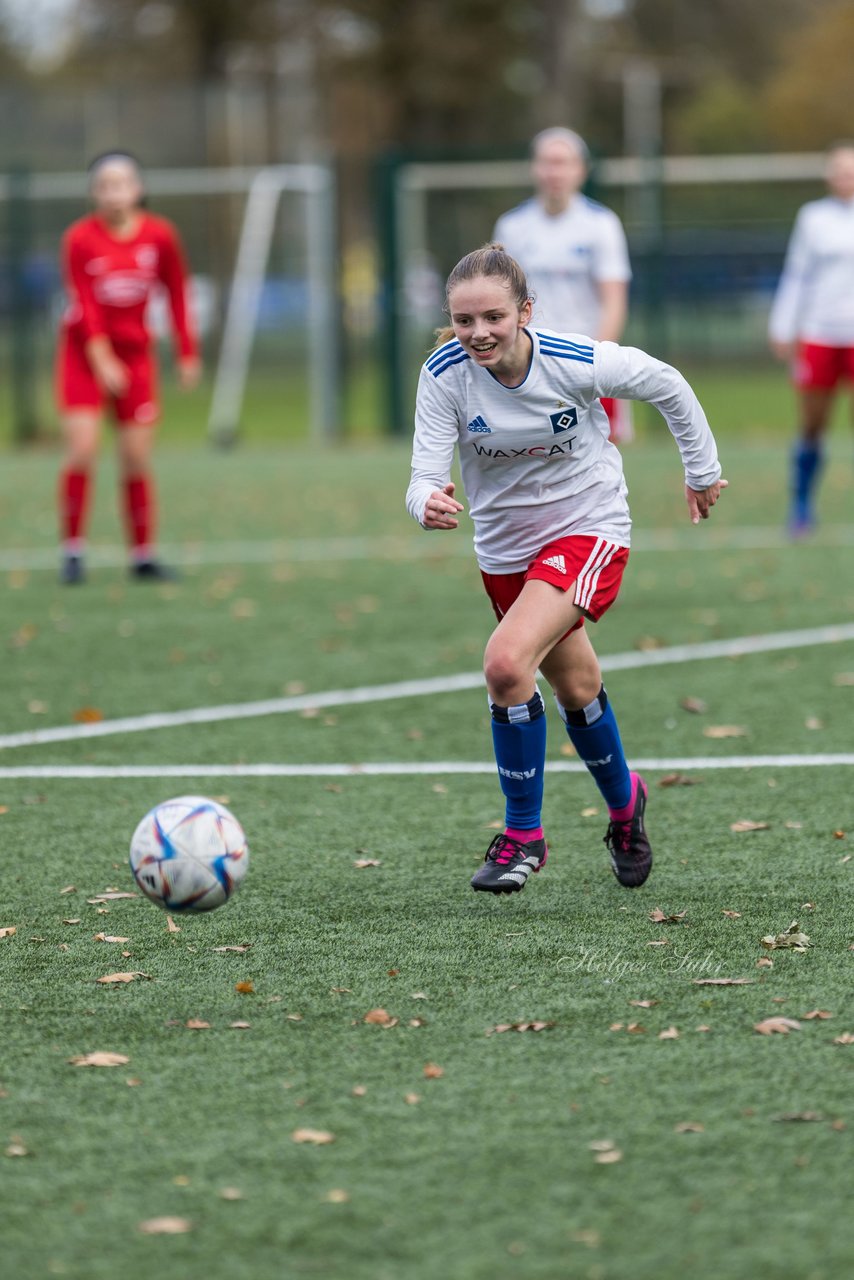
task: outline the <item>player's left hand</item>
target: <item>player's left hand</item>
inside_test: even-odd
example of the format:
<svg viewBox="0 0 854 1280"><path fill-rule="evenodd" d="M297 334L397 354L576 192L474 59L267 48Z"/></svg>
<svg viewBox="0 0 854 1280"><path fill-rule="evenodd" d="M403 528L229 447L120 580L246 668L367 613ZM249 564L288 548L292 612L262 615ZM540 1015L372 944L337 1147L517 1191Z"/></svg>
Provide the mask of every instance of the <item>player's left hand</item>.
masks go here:
<svg viewBox="0 0 854 1280"><path fill-rule="evenodd" d="M702 519L708 519L712 508L718 500L723 490L728 487L728 480L722 479L704 490L697 491L685 486L685 492L691 521L695 526Z"/></svg>
<svg viewBox="0 0 854 1280"><path fill-rule="evenodd" d="M202 371L201 360L195 356L185 356L178 361L178 379L182 390L189 391L193 390L199 383Z"/></svg>

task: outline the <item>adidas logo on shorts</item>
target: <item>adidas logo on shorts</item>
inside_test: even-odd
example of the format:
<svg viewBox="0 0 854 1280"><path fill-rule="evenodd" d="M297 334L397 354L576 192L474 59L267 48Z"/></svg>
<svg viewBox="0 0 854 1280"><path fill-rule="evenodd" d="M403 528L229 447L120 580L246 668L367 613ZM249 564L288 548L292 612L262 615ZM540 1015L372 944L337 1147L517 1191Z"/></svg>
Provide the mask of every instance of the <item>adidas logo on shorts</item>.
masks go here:
<svg viewBox="0 0 854 1280"><path fill-rule="evenodd" d="M561 553L547 558L543 562L544 565L554 568L563 575L567 574L565 559Z"/></svg>

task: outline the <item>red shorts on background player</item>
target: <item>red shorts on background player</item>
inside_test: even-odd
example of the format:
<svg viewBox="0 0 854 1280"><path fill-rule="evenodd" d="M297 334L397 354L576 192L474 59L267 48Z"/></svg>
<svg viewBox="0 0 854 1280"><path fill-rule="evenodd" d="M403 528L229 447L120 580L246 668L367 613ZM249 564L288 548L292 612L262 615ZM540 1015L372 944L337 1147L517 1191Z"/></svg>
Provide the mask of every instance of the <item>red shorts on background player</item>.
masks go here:
<svg viewBox="0 0 854 1280"><path fill-rule="evenodd" d="M150 461L154 427L159 419L156 359L145 317L152 292L164 287L168 297L177 350L179 377L184 389L195 387L200 373L197 344L186 306L187 271L179 238L173 224L142 209L143 184L136 160L125 152L110 152L94 160L89 170L95 212L75 222L63 236L62 261L69 301L62 321L57 356L56 387L66 451L59 489L60 526L63 545L62 581L71 584L84 581L85 531L102 419L106 411L118 429L118 449L124 511L134 577L155 579L172 576L154 557L154 500Z"/></svg>

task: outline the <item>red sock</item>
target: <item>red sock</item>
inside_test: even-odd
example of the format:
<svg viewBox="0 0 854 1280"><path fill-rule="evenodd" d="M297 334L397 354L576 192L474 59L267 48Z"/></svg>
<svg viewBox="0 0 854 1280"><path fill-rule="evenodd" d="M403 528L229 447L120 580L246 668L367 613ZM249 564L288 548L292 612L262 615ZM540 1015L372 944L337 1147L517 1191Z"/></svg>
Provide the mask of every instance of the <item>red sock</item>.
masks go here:
<svg viewBox="0 0 854 1280"><path fill-rule="evenodd" d="M62 471L60 476L58 497L61 535L66 549L73 554L79 550L84 535L91 487L90 473L85 470L74 470L69 468Z"/></svg>
<svg viewBox="0 0 854 1280"><path fill-rule="evenodd" d="M150 558L155 516L153 483L150 476L143 474L125 478L124 485L125 514L128 537L134 558L138 560Z"/></svg>

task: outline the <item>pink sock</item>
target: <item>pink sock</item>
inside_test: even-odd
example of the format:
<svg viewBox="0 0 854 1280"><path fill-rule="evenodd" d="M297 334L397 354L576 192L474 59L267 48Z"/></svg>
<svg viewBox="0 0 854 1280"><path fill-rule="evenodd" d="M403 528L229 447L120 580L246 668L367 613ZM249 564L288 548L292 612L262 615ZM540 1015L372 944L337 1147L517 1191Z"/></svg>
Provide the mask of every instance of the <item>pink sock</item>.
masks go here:
<svg viewBox="0 0 854 1280"><path fill-rule="evenodd" d="M526 843L533 840L541 840L545 837L542 826L532 829L517 829L506 827L504 834L511 838L523 843Z"/></svg>
<svg viewBox="0 0 854 1280"><path fill-rule="evenodd" d="M640 778L636 773L630 773L631 783L631 792L629 804L624 807L617 809L609 808L609 814L612 821L621 822L625 822L631 819L635 806Z"/></svg>

